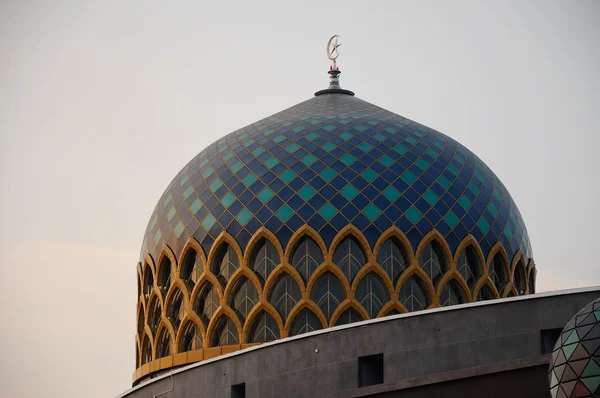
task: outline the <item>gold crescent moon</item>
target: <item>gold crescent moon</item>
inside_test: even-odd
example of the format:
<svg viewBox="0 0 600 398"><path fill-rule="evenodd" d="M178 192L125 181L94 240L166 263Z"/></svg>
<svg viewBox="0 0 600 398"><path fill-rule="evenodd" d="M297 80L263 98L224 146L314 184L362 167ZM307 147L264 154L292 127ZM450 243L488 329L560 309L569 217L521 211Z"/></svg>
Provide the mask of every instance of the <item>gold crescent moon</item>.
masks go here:
<svg viewBox="0 0 600 398"><path fill-rule="evenodd" d="M342 43L338 44L337 40L339 37L339 35L333 35L329 40L327 44L327 50L326 48L328 58L331 60L336 60L339 56L339 52L338 47L340 47ZM333 55L334 53L338 53L337 54L334 58ZM335 43L332 43L335 38Z"/></svg>

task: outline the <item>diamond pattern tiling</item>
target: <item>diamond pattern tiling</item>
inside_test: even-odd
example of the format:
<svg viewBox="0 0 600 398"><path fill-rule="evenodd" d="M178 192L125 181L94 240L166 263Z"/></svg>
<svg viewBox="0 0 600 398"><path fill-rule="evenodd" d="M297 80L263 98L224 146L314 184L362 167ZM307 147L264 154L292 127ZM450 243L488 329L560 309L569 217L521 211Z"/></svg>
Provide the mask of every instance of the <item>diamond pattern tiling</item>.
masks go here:
<svg viewBox="0 0 600 398"><path fill-rule="evenodd" d="M433 227L444 234L453 251L461 239L470 233L477 239L486 255L493 244L500 241L511 258L520 248L527 260L533 256L523 220L508 191L489 168L465 147L441 133L352 96L341 94L323 94L229 134L208 147L191 160L175 178L157 204L146 231L141 256L149 253L155 260L166 243L178 257L190 236L198 240L207 252L218 235L225 230L235 237L242 248L261 225L274 231L283 246L298 227L306 223L317 230L328 245L339 230L350 223L362 230L372 246L381 232L393 225L401 229L415 246Z"/></svg>

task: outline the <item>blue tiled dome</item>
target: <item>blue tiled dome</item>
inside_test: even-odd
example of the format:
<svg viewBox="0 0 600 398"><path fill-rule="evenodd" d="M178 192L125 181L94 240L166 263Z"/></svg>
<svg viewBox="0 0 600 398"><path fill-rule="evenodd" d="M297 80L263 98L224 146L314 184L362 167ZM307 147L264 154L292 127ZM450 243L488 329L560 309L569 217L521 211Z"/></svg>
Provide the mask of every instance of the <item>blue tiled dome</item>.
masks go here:
<svg viewBox="0 0 600 398"><path fill-rule="evenodd" d="M338 231L351 223L362 232L372 247L386 229L396 226L406 235L415 249L425 234L435 229L443 236L453 252L461 240L471 234L479 244L485 257L493 245L500 242L511 259L520 248L526 260L532 257L527 231L517 207L503 184L483 162L465 147L441 133L343 92L329 92L315 97L225 136L201 152L187 164L169 185L156 206L146 231L141 255L150 254L156 261L163 247L167 244L178 258L190 238L197 239L207 254L220 232L227 231L244 248L253 234L263 226L273 232L284 247L294 232L305 223L314 228L328 246Z"/></svg>

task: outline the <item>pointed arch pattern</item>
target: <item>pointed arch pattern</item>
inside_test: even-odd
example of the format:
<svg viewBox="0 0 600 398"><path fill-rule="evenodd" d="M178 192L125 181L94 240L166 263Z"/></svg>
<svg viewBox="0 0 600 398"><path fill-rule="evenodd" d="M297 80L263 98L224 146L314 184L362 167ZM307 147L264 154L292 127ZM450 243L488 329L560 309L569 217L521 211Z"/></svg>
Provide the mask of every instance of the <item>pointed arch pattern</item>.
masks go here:
<svg viewBox="0 0 600 398"><path fill-rule="evenodd" d="M258 344L331 326L335 326L393 314L535 292L536 263L519 252L511 259L507 258L506 251L500 242L491 247L487 259L471 234L456 246L454 253L436 230L426 235L415 248L398 228L394 227L383 232L372 248L356 227L347 227L333 238L325 239L309 226L302 226L283 246L274 234L264 228L251 237L244 252L232 236L222 232L208 251L191 237L178 260L166 245L157 262L149 255L137 266L138 304L136 311L136 369L134 381L150 373L172 366L175 360L162 361L169 357L177 359L178 364L191 363L253 344Z"/></svg>

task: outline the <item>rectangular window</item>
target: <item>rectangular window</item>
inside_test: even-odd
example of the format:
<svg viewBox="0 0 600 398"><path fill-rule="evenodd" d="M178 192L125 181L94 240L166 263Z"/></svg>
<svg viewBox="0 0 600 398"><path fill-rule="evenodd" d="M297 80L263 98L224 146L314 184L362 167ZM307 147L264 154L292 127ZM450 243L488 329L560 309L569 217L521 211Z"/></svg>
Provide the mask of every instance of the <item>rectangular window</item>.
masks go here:
<svg viewBox="0 0 600 398"><path fill-rule="evenodd" d="M239 383L241 384L233 385L231 388L231 398L245 398L246 394L245 393L245 383Z"/></svg>
<svg viewBox="0 0 600 398"><path fill-rule="evenodd" d="M383 363L383 354L377 354L373 355L358 358L358 367L359 387L365 387L383 383L384 364Z"/></svg>
<svg viewBox="0 0 600 398"><path fill-rule="evenodd" d="M540 332L541 350L541 354L548 354L552 353L554 346L560 335L563 329L559 328L554 329L549 329L541 330Z"/></svg>

